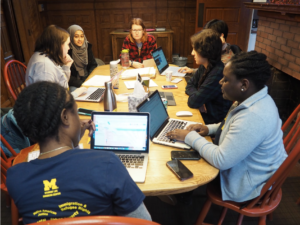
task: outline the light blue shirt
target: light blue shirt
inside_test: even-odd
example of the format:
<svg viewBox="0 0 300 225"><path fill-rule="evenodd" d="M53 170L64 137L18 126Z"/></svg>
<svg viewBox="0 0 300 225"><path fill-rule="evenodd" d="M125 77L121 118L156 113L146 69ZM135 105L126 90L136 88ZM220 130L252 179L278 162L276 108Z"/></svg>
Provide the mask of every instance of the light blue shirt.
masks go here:
<svg viewBox="0 0 300 225"><path fill-rule="evenodd" d="M282 123L279 117L277 108L273 100L267 93L268 87L264 88L247 99L229 112L219 141L219 146L215 145L204 138L194 131L189 133L185 138L185 142L197 150L204 159L220 170L221 188L223 201L230 200L240 202L249 200L259 196L262 188L267 181L275 172L283 162L287 156L282 140L283 134L281 128ZM209 135L215 134L220 124L207 125L209 131Z"/></svg>

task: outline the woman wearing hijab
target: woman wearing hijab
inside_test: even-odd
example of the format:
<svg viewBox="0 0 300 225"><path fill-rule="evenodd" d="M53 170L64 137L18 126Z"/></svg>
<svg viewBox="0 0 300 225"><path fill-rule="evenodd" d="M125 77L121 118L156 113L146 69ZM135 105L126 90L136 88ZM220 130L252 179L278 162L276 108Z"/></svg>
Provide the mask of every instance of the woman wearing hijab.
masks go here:
<svg viewBox="0 0 300 225"><path fill-rule="evenodd" d="M69 87L76 87L76 88L80 87L94 69L98 66L92 52L92 46L87 40L83 30L80 26L76 25L71 25L68 29L70 36L70 49L68 53L74 61L71 67L71 74L69 82Z"/></svg>

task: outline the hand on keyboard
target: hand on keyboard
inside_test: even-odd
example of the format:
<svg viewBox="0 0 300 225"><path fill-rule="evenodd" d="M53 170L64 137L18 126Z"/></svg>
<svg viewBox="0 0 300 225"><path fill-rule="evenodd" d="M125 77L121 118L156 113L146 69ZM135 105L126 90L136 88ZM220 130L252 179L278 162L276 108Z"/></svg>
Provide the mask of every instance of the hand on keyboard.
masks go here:
<svg viewBox="0 0 300 225"><path fill-rule="evenodd" d="M81 87L79 88L78 88L72 92L72 94L75 98L85 94L87 93L87 88L85 87Z"/></svg>
<svg viewBox="0 0 300 225"><path fill-rule="evenodd" d="M171 131L166 134L167 137L174 140L174 139L180 141L184 141L186 136L190 131L186 130L178 129Z"/></svg>

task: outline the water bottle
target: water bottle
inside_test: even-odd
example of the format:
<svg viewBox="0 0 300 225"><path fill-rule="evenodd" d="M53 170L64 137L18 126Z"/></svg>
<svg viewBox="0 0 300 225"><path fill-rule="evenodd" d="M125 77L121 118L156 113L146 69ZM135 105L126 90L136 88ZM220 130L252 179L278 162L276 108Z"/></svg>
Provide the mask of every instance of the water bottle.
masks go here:
<svg viewBox="0 0 300 225"><path fill-rule="evenodd" d="M117 107L115 94L114 93L112 89L112 85L111 81L107 81L109 82L105 82L105 88L104 99L104 111L115 112L117 111Z"/></svg>
<svg viewBox="0 0 300 225"><path fill-rule="evenodd" d="M129 68L129 49L123 49L121 52L121 64L124 70L125 69Z"/></svg>

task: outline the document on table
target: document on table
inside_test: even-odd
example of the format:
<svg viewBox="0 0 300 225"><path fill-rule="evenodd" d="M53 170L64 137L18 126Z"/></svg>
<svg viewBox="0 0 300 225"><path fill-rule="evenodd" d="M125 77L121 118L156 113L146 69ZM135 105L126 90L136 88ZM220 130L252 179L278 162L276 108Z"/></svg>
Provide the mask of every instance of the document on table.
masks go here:
<svg viewBox="0 0 300 225"><path fill-rule="evenodd" d="M84 86L105 86L105 82L109 81L110 79L111 81L111 77L109 76L100 75L96 75L94 76L90 79L86 81L81 85Z"/></svg>
<svg viewBox="0 0 300 225"><path fill-rule="evenodd" d="M137 77L138 74L142 75L140 76L147 75L151 75L155 76L156 70L155 71L154 67L145 67L147 68L133 69L127 70L123 72L121 76L123 80L124 79L133 78Z"/></svg>
<svg viewBox="0 0 300 225"><path fill-rule="evenodd" d="M166 75L167 70L168 71L172 71L172 76L183 77L187 74L185 73L181 73L177 71L181 68L183 67L173 67L171 66L167 68L161 75Z"/></svg>
<svg viewBox="0 0 300 225"><path fill-rule="evenodd" d="M135 81L124 81L124 83L128 90L129 89L134 89ZM150 79L149 87L157 87L158 86L154 81Z"/></svg>

